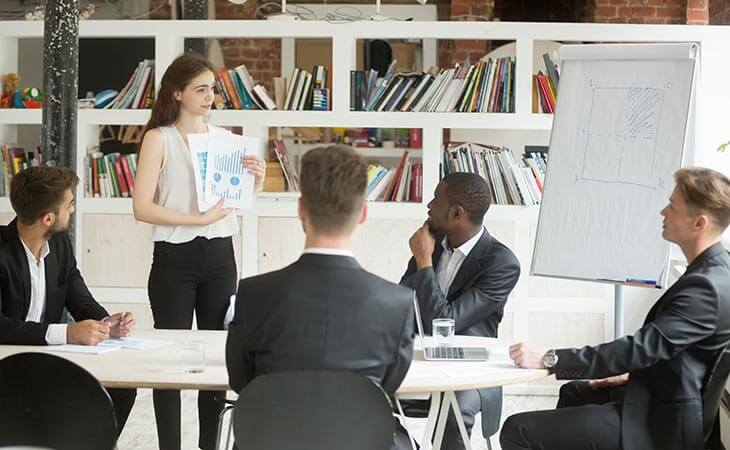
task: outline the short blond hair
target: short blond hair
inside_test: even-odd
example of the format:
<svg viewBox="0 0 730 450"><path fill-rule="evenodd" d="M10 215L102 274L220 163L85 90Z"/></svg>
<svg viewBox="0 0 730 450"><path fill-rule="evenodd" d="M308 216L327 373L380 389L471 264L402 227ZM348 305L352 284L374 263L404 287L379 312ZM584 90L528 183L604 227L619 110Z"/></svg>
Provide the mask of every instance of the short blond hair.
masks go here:
<svg viewBox="0 0 730 450"><path fill-rule="evenodd" d="M678 170L674 175L677 187L693 213L698 214L703 213L708 214L722 232L730 223L730 179L721 173L711 169L699 167L690 167Z"/></svg>

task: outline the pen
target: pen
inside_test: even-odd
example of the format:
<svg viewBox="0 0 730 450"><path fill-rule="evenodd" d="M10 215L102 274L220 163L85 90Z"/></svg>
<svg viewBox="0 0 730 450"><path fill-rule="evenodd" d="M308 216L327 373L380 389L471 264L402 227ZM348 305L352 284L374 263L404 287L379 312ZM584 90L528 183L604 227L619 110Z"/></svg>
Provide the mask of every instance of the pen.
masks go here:
<svg viewBox="0 0 730 450"><path fill-rule="evenodd" d="M108 327L113 327L121 324L123 321L125 314L123 311L120 316L119 319L111 321L106 319L104 321L110 326Z"/></svg>

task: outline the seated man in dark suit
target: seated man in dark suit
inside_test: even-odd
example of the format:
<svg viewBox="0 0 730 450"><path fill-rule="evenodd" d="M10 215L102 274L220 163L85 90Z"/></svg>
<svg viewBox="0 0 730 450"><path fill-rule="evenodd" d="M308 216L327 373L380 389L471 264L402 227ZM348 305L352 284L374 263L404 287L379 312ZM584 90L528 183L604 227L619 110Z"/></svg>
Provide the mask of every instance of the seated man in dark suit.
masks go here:
<svg viewBox="0 0 730 450"><path fill-rule="evenodd" d="M66 344L95 345L109 337L128 336L135 322L132 312L122 312L111 315L95 301L78 270L70 239L65 233L74 210L73 192L79 180L76 174L65 167L32 167L18 173L11 179L10 200L17 217L6 226L0 226L0 344L25 345L49 345ZM119 389L107 389L115 405L118 429L120 433L134 404L137 390ZM65 307L77 322L70 324L59 324Z"/></svg>
<svg viewBox="0 0 730 450"><path fill-rule="evenodd" d="M510 355L518 366L529 368L548 368L559 379L588 379L592 381L567 383L561 389L557 410L515 414L505 422L501 435L502 449L507 450L530 449L551 449L696 450L708 448L703 445L703 405L701 389L707 374L717 356L730 342L730 256L720 242L722 232L730 223L730 179L719 173L705 168L687 168L675 172L676 185L667 205L660 213L664 217L662 237L680 247L689 264L684 274L662 295L649 312L643 326L633 334L599 346L545 351L520 343L510 347Z"/></svg>
<svg viewBox="0 0 730 450"><path fill-rule="evenodd" d="M487 232L483 224L484 217L490 205L491 194L486 181L476 174L455 173L445 177L437 186L433 199L428 205L428 221L414 233L409 242L413 256L400 283L416 291L426 334L430 333L433 318L454 318L456 334L497 338L497 331L508 296L516 284L520 274L520 263L510 250ZM467 431L471 432L475 416L481 409L483 434L489 437L498 430L502 403L502 388L458 392L457 397ZM451 450L465 448L452 412L447 423L444 448Z"/></svg>
<svg viewBox="0 0 730 450"><path fill-rule="evenodd" d="M305 248L299 260L281 270L241 280L238 289L235 316L229 327L226 356L230 385L237 393L258 375L282 371L302 369L333 369L350 370L370 378L380 384L391 397L407 373L412 357L414 315L412 291L382 279L364 270L352 255L352 235L356 226L366 220L367 206L364 200L367 181L367 162L350 147L333 146L314 149L306 153L301 160L299 214L306 237ZM407 435L399 428L393 448L412 448Z"/></svg>

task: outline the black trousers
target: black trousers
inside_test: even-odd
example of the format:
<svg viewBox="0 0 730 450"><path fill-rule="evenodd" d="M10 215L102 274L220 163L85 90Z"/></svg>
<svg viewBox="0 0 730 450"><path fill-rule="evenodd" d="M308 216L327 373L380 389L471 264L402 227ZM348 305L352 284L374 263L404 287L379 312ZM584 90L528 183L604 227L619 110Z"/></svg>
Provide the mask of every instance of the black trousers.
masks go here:
<svg viewBox="0 0 730 450"><path fill-rule="evenodd" d="M502 428L500 439L502 450L521 450L528 449L551 450L621 450L620 427L621 419L620 414L624 388L602 388L594 390L585 382L571 382L561 387L557 409L516 414L508 418Z"/></svg>
<svg viewBox="0 0 730 450"><path fill-rule="evenodd" d="M106 389L111 399L114 406L117 425L118 436L121 434L126 423L135 401L137 392L136 389Z"/></svg>
<svg viewBox="0 0 730 450"><path fill-rule="evenodd" d="M198 329L213 330L222 330L224 317L228 307L230 297L236 290L237 274L231 237L210 239L199 237L183 244L172 244L164 242L155 242L152 269L149 277L148 292L156 329L191 329L194 311ZM179 390L153 390L153 398L160 450L181 450L181 403ZM225 391L200 391L198 395L199 431L199 447L204 450L214 449L218 417L224 406Z"/></svg>

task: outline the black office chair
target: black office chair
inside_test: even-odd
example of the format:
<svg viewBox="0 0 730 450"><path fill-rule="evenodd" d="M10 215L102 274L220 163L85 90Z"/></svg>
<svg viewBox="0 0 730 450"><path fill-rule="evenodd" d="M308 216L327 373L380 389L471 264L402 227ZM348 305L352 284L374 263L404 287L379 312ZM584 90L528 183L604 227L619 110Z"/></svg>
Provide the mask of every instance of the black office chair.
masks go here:
<svg viewBox="0 0 730 450"><path fill-rule="evenodd" d="M704 422L703 426L705 447L714 450L722 448L720 441L719 428L719 407L730 372L730 347L725 347L718 355L711 369L708 373L703 388L703 412Z"/></svg>
<svg viewBox="0 0 730 450"><path fill-rule="evenodd" d="M72 362L54 355L42 353L19 353L0 360L0 446L20 445L48 447L58 450L112 450L116 444L117 428L113 405L108 393L90 373Z"/></svg>
<svg viewBox="0 0 730 450"><path fill-rule="evenodd" d="M279 450L290 450L295 448L325 450L388 450L394 440L394 420L390 403L386 395L379 386L365 377L346 371L292 371L263 375L256 378L240 392L233 414L234 436L238 450L256 449Z"/></svg>

